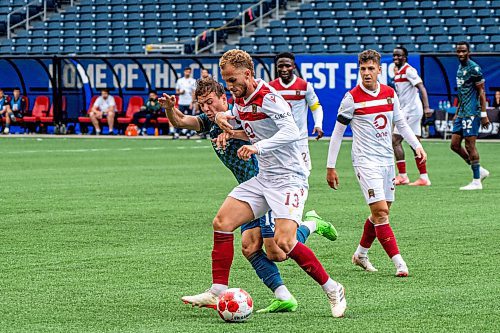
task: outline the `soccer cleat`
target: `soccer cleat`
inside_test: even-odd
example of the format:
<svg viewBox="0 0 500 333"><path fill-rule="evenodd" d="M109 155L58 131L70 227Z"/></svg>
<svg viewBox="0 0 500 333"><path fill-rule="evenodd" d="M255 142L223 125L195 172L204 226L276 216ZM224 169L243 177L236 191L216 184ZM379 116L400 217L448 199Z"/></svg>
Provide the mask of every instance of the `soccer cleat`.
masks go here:
<svg viewBox="0 0 500 333"><path fill-rule="evenodd" d="M408 185L410 182L409 178L407 176L403 177L399 175L397 175L395 179L395 185Z"/></svg>
<svg viewBox="0 0 500 333"><path fill-rule="evenodd" d="M320 217L313 209L312 211L310 211L306 212L305 217L305 221L312 221L316 222L316 228L315 233L328 239L332 241L336 240L338 236L338 233L334 226L331 223L327 222Z"/></svg>
<svg viewBox="0 0 500 333"><path fill-rule="evenodd" d="M364 269L365 271L370 272L376 272L378 271L371 263L368 258L368 256L359 256L361 255L355 253L352 258L352 263Z"/></svg>
<svg viewBox="0 0 500 333"><path fill-rule="evenodd" d="M409 274L408 268L406 264L405 263L401 263L403 264L400 264L396 267L397 269L395 276L398 277L407 277Z"/></svg>
<svg viewBox="0 0 500 333"><path fill-rule="evenodd" d="M5 127L3 131L4 134L9 134L10 130L9 127Z"/></svg>
<svg viewBox="0 0 500 333"><path fill-rule="evenodd" d="M192 296L185 296L180 299L186 304L191 304L192 306L205 307L215 309L217 308L218 297L209 289L204 292L200 294Z"/></svg>
<svg viewBox="0 0 500 333"><path fill-rule="evenodd" d="M410 186L430 186L431 184L430 180L427 180L425 179L420 178L414 182L407 184Z"/></svg>
<svg viewBox="0 0 500 333"><path fill-rule="evenodd" d="M482 167L480 167L480 179L481 181L488 177L490 174L490 172L486 169Z"/></svg>
<svg viewBox="0 0 500 333"><path fill-rule="evenodd" d="M345 311L347 307L347 305L345 297L345 291L343 286L339 283L337 283L337 287L334 291L326 293L330 304L333 317L337 318L345 316L344 315Z"/></svg>
<svg viewBox="0 0 500 333"><path fill-rule="evenodd" d="M258 310L257 313L269 313L290 312L294 312L297 310L298 304L297 300L292 296L289 300L283 300L273 299L271 303L268 307Z"/></svg>
<svg viewBox="0 0 500 333"><path fill-rule="evenodd" d="M471 183L465 186L461 187L460 186L460 190L482 190L482 183L480 182L476 182L472 181Z"/></svg>

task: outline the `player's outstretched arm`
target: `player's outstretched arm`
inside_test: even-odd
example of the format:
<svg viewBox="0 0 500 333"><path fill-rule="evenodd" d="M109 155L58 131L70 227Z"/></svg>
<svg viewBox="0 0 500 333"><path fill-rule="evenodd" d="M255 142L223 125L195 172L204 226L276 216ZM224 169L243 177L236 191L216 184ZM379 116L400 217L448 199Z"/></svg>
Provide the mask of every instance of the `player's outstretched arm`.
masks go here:
<svg viewBox="0 0 500 333"><path fill-rule="evenodd" d="M222 130L231 134L233 131L233 127L230 123L229 121L237 118L229 113L232 111L228 111L226 112L222 112L216 113L215 117L215 121L216 123Z"/></svg>
<svg viewBox="0 0 500 333"><path fill-rule="evenodd" d="M200 131L201 127L200 123L197 117L193 116L185 115L179 110L175 106L175 96L166 94L165 93L158 99L162 108L164 108L167 116L170 122L174 127L179 128L183 128L191 130Z"/></svg>

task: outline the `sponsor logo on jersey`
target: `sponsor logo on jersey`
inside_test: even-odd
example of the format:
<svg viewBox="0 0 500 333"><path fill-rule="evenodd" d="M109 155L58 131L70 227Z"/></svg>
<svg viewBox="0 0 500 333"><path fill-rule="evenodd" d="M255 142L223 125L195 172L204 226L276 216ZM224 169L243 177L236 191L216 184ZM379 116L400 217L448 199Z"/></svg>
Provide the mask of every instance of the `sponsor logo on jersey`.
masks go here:
<svg viewBox="0 0 500 333"><path fill-rule="evenodd" d="M379 114L379 115L375 117L374 121L373 125L374 123L375 128L380 130L385 129L386 125L387 127L388 120L386 116L382 114Z"/></svg>
<svg viewBox="0 0 500 333"><path fill-rule="evenodd" d="M274 119L276 120L283 119L287 117L292 115L293 114L289 111L285 112L280 114L274 115Z"/></svg>

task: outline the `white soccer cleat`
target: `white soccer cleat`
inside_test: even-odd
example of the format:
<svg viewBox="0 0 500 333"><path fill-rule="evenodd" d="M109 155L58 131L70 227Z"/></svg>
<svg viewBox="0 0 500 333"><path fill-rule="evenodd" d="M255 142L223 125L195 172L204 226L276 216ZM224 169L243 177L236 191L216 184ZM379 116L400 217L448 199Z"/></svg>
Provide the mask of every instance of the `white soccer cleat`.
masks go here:
<svg viewBox="0 0 500 333"><path fill-rule="evenodd" d="M355 253L352 258L352 263L364 269L365 271L370 272L377 272L378 270L372 265L367 256L359 256L361 255Z"/></svg>
<svg viewBox="0 0 500 333"><path fill-rule="evenodd" d="M481 181L488 177L490 174L490 172L486 169L482 167L480 167L480 179Z"/></svg>
<svg viewBox="0 0 500 333"><path fill-rule="evenodd" d="M483 189L482 184L481 182L474 182L474 181L469 184L465 186L461 187L460 186L460 190L481 190Z"/></svg>
<svg viewBox="0 0 500 333"><path fill-rule="evenodd" d="M4 134L9 134L10 132L9 128L7 127L5 127L3 131Z"/></svg>
<svg viewBox="0 0 500 333"><path fill-rule="evenodd" d="M200 294L192 296L185 296L180 299L186 304L191 304L192 306L205 307L215 309L217 308L218 297L209 289L204 292Z"/></svg>
<svg viewBox="0 0 500 333"><path fill-rule="evenodd" d="M331 292L327 293L327 296L330 304L333 317L338 318L343 317L346 309L347 305L345 297L345 291L344 286L337 282L337 286L335 290Z"/></svg>
<svg viewBox="0 0 500 333"><path fill-rule="evenodd" d="M406 264L407 263L402 263L397 266L396 267L397 270L395 276L398 277L407 277L409 274L408 268Z"/></svg>

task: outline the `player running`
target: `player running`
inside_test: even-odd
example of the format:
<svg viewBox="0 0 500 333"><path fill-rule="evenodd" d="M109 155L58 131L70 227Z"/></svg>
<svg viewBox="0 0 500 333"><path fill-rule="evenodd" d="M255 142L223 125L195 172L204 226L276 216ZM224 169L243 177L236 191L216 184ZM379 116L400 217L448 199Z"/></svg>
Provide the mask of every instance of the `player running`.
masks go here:
<svg viewBox="0 0 500 333"><path fill-rule="evenodd" d="M432 113L429 107L428 95L421 78L419 76L417 70L407 63L408 53L406 48L399 46L393 50L393 61L396 67L395 69L396 73L394 79L396 91L398 96L402 113L405 115L407 123L419 141L421 136L421 120L424 113L426 117L430 117ZM414 152L416 164L420 174L420 178L414 182L410 183L406 170L405 154L402 145L403 138L399 133L396 127L393 133L392 142L397 166L399 173L396 177L395 182L396 185L427 186L431 185L427 172L426 162L416 156L415 151ZM418 93L420 91L422 102Z"/></svg>
<svg viewBox="0 0 500 333"><path fill-rule="evenodd" d="M228 196L213 221L214 233L214 245L212 253L212 286L204 293L189 297L192 303L202 303L215 297L228 288L229 275L233 258L233 233L236 228L256 218L264 216L271 209L275 218L275 232L274 239L280 248L317 282L321 285L327 296L334 317L343 317L346 307L343 286L332 280L312 251L306 246L296 240L296 234L301 218L308 191L307 179L309 172L302 161L297 141L300 139L300 132L294 121L290 108L284 99L262 80L256 80L253 61L249 54L241 50L230 50L223 55L219 62L222 76L236 99L232 111L225 113L218 113L215 119L218 125L230 134L234 128L227 121L235 118L242 122L242 126L250 140L251 144L240 147L237 152L238 157L244 160L249 160L255 155L259 163L259 174L235 188Z"/></svg>
<svg viewBox="0 0 500 333"><path fill-rule="evenodd" d="M371 214L365 222L364 229L360 243L352 258L352 262L367 271L377 271L370 262L367 253L376 237L396 267L396 276L401 277L409 276L408 268L399 251L395 236L389 222L389 211L394 198L394 168L393 151L391 139L392 126L395 125L399 132L415 151L418 158L425 161L426 154L418 140L406 122L404 114L401 112L398 97L393 89L377 82L377 76L381 73L380 54L373 50L367 50L359 54L358 58L360 70L361 83L345 95L339 108L336 124L331 137L327 166L327 181L330 187L336 190L340 184L336 169L336 163L345 130L349 123L353 132L352 155L354 169L366 201L370 208Z"/></svg>
<svg viewBox="0 0 500 333"><path fill-rule="evenodd" d="M463 158L466 163L470 165L473 173L473 179L471 183L460 188L460 190L482 190L482 180L489 176L489 171L481 167L479 161L479 154L476 147L476 140L479 133L479 127L487 128L489 125L489 120L486 111L485 82L479 65L470 59L470 48L468 42L459 42L456 47L456 51L460 64L457 73L458 105L453 124L451 143L451 149ZM465 140L465 150L461 145L463 137Z"/></svg>
<svg viewBox="0 0 500 333"><path fill-rule="evenodd" d="M288 102L292 110L292 113L301 135L301 139L299 143L302 157L309 170L312 169L308 143L308 128L307 124L308 108L311 109L314 121L314 125L313 134L317 133L317 140L323 137L322 122L323 124L323 110L321 105L312 85L301 78L297 77L294 73L296 67L295 62L295 56L291 53L286 52L278 54L275 58L275 63L279 77L268 84L276 89L281 96Z"/></svg>
<svg viewBox="0 0 500 333"><path fill-rule="evenodd" d="M286 255L276 244L273 239L274 235L271 217L267 215L241 226L242 240L242 252L252 265L260 279L273 291L276 297L269 306L258 311L259 313L292 312L296 310L298 305L296 300L287 289L283 282L276 264L270 260L281 261L286 260ZM175 108L175 96L163 95L160 102L173 126L177 128L187 129L209 134L213 141L218 138L222 131L214 122L214 118L217 113L229 110L224 87L212 78L208 77L197 81L195 97L203 113L197 116L184 115L181 111ZM242 131L235 131L234 138L224 143L225 149L221 150L213 143L214 150L220 160L233 174L240 184L258 174L257 158L253 157L246 161L238 158L237 152L240 147L249 144L246 134ZM298 228L297 239L304 244L310 233L314 232L331 240L336 240L337 233L334 227L320 218L313 210L305 214L306 221ZM216 297L213 297L212 302L204 303L199 305L212 307L216 305ZM188 298L184 298L188 303L199 304ZM262 251L262 242L265 246L266 252Z"/></svg>

